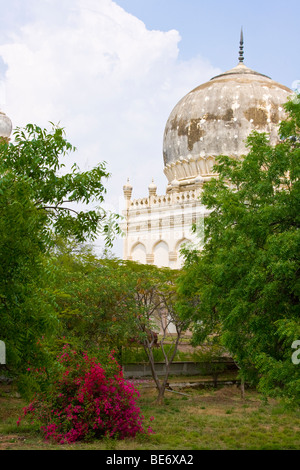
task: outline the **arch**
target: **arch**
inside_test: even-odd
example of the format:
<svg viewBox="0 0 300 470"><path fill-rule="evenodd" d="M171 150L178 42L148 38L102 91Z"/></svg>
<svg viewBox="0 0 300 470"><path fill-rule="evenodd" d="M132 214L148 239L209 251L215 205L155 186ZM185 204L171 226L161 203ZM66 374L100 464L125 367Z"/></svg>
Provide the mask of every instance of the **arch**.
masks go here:
<svg viewBox="0 0 300 470"><path fill-rule="evenodd" d="M178 241L177 242L175 248L176 252L177 251L180 249L181 245L186 244L192 243L191 242L191 240L184 237Z"/></svg>
<svg viewBox="0 0 300 470"><path fill-rule="evenodd" d="M135 261L139 262L143 264L146 264L146 249L144 244L140 242L138 242L134 244L131 250L131 256L133 261Z"/></svg>
<svg viewBox="0 0 300 470"><path fill-rule="evenodd" d="M153 248L154 260L154 264L159 267L169 267L169 249L168 245L165 241L161 240L155 244Z"/></svg>

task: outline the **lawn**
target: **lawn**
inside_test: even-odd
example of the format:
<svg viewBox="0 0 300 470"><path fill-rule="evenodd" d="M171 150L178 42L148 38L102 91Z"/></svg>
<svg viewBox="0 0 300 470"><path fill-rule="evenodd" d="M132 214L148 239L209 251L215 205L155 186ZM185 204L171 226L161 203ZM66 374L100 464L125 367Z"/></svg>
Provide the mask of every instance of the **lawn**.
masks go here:
<svg viewBox="0 0 300 470"><path fill-rule="evenodd" d="M86 442L69 445L59 445L46 442L42 439L38 429L29 423L17 427L16 422L22 411L25 402L20 398L12 396L11 391L2 387L0 391L0 450L54 450L58 449L71 450L180 450L296 450L300 450L300 411L287 410L278 401L270 400L266 403L255 390L246 390L245 400L241 398L239 388L235 386L226 386L217 390L192 388L180 389L180 394L174 392L166 391L165 405L159 406L154 404L156 392L153 387L138 385L141 395L139 403L147 425L150 424L150 417L155 416L151 424L155 434L148 436L140 436L136 438L117 441L106 439L100 441Z"/></svg>

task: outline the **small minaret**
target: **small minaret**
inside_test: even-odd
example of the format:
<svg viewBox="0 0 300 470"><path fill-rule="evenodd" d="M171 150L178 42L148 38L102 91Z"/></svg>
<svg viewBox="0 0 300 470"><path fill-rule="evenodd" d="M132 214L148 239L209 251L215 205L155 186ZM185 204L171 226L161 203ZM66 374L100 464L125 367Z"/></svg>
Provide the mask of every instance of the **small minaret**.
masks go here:
<svg viewBox="0 0 300 470"><path fill-rule="evenodd" d="M129 182L129 178L128 177L127 182L123 187L123 189L124 197L126 201L126 209L129 209L131 200L132 192L133 188Z"/></svg>
<svg viewBox="0 0 300 470"><path fill-rule="evenodd" d="M156 196L157 188L157 187L154 182L154 180L152 177L152 182L149 184L148 189L149 193L149 197L154 196Z"/></svg>

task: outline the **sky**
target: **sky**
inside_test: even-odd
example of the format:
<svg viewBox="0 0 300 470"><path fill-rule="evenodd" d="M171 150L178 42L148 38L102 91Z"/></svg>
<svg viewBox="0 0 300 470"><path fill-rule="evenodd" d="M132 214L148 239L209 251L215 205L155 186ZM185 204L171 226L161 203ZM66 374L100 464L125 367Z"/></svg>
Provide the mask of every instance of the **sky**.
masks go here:
<svg viewBox="0 0 300 470"><path fill-rule="evenodd" d="M192 89L219 73L230 69L238 64L239 39L241 26L244 33L244 63L249 67L291 88L300 81L300 34L299 30L300 0L250 0L150 0L0 0L0 109L10 117L15 127L33 123L50 129L50 122L58 123L65 128L68 140L78 148L72 158L84 172L103 160L112 177L105 183L107 190L105 209L120 213L123 207L123 186L129 178L133 188L133 198L147 197L149 184L154 178L159 194L164 194L167 183L163 170L162 147L164 128L170 113L179 100ZM113 252L122 257L122 240L117 240ZM97 247L103 246L99 240Z"/></svg>

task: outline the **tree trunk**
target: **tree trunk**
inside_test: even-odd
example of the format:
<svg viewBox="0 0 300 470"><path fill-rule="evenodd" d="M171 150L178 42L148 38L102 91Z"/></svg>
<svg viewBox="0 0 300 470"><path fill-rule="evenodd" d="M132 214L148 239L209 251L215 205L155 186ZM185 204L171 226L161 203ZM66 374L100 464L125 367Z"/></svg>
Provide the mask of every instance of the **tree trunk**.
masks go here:
<svg viewBox="0 0 300 470"><path fill-rule="evenodd" d="M244 399L245 399L245 383L243 377L241 380L241 387L240 385L241 391L241 398Z"/></svg>
<svg viewBox="0 0 300 470"><path fill-rule="evenodd" d="M164 403L164 396L165 388L162 384L158 390L158 395L156 399L156 404L159 405L163 405Z"/></svg>
<svg viewBox="0 0 300 470"><path fill-rule="evenodd" d="M212 375L213 379L213 384L214 388L217 388L218 376L219 374L216 372L215 371Z"/></svg>
<svg viewBox="0 0 300 470"><path fill-rule="evenodd" d="M158 395L156 401L157 404L162 405L163 403L164 397L164 393L165 385L161 383L155 370L155 365L154 359L151 348L147 348L144 344L144 348L149 360L152 376L155 382L158 391Z"/></svg>

